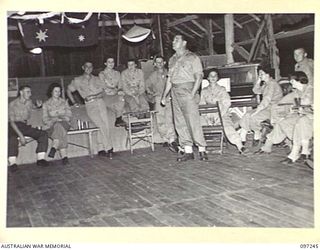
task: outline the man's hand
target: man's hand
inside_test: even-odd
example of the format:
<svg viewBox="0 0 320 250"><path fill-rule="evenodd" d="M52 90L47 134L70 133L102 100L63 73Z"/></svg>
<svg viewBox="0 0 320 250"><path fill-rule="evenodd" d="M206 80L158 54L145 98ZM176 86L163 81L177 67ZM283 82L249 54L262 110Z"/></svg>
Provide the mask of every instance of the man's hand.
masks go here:
<svg viewBox="0 0 320 250"><path fill-rule="evenodd" d="M19 137L21 146L25 146L26 144L26 140L24 136L20 136L22 137Z"/></svg>
<svg viewBox="0 0 320 250"><path fill-rule="evenodd" d="M118 95L123 96L125 95L124 91L120 90L119 92L118 90Z"/></svg>
<svg viewBox="0 0 320 250"><path fill-rule="evenodd" d="M166 107L166 99L163 97L160 102L160 105L164 107L165 105Z"/></svg>
<svg viewBox="0 0 320 250"><path fill-rule="evenodd" d="M43 103L42 100L36 100L36 106L37 108L41 108Z"/></svg>

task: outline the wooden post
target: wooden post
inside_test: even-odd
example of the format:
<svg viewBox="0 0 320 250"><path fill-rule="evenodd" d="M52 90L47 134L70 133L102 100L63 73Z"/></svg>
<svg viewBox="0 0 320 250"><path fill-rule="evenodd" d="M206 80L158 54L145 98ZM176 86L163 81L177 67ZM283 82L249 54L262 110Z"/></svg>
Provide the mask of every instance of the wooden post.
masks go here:
<svg viewBox="0 0 320 250"><path fill-rule="evenodd" d="M227 59L227 64L230 64L234 62L233 53L232 55L233 49L232 45L234 44L234 29L233 14L226 14L224 15L225 29L225 47Z"/></svg>
<svg viewBox="0 0 320 250"><path fill-rule="evenodd" d="M213 46L213 40L212 25L212 19L208 19L207 22L208 32L207 30L208 42L209 55L213 55L215 54Z"/></svg>
<svg viewBox="0 0 320 250"><path fill-rule="evenodd" d="M280 74L279 63L280 65L279 51L276 45L276 41L274 35L272 18L270 14L269 14L266 16L268 37L269 47L269 52L271 64L275 71L275 79L278 81L280 78Z"/></svg>
<svg viewBox="0 0 320 250"><path fill-rule="evenodd" d="M162 38L161 25L160 14L157 15L158 28L159 34L159 38L160 50L161 56L164 56L163 45Z"/></svg>
<svg viewBox="0 0 320 250"><path fill-rule="evenodd" d="M120 58L121 42L121 32L122 34L121 29L120 27L118 30L118 38L117 53L117 66L121 65L120 64Z"/></svg>

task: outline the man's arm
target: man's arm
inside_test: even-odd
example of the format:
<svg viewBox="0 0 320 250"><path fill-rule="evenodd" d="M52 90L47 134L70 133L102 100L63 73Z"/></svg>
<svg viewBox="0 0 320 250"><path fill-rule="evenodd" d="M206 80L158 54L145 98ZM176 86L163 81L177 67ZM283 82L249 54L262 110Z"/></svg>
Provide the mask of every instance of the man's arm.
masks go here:
<svg viewBox="0 0 320 250"><path fill-rule="evenodd" d="M16 133L20 139L20 142L23 147L26 143L26 141L23 134L22 133L19 129L14 121L10 121L10 125L12 128Z"/></svg>
<svg viewBox="0 0 320 250"><path fill-rule="evenodd" d="M194 96L198 90L201 84L202 80L202 73L196 73L194 74L195 78L195 83L193 87L192 92L191 91L192 96Z"/></svg>
<svg viewBox="0 0 320 250"><path fill-rule="evenodd" d="M73 91L74 93L75 89L73 86L74 81L72 81L71 84L68 85L67 91L67 95L70 100L72 104L76 104L75 100L72 94Z"/></svg>
<svg viewBox="0 0 320 250"><path fill-rule="evenodd" d="M166 101L166 98L170 91L172 87L171 78L169 75L166 82L166 85L164 91L162 95L161 102L162 105L165 105Z"/></svg>

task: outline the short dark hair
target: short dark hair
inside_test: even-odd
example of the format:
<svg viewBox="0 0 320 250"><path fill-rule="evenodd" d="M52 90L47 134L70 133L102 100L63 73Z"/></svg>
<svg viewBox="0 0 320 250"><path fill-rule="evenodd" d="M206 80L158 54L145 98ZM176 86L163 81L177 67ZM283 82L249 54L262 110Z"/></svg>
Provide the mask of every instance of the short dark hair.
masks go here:
<svg viewBox="0 0 320 250"><path fill-rule="evenodd" d="M293 79L300 82L302 84L307 84L309 82L308 79L307 75L303 72L301 71L297 71L292 73L289 75L289 80L292 80Z"/></svg>
<svg viewBox="0 0 320 250"><path fill-rule="evenodd" d="M62 93L62 88L61 84L57 83L54 83L50 84L50 85L47 91L47 95L50 99L52 97L52 93L54 88L59 87L61 91L61 95Z"/></svg>
<svg viewBox="0 0 320 250"><path fill-rule="evenodd" d="M105 62L109 59L113 59L115 62L115 57L111 55L106 55L104 58L104 62Z"/></svg>
<svg viewBox="0 0 320 250"><path fill-rule="evenodd" d="M160 55L156 55L156 57L155 55L153 61L155 62L157 58L161 58L164 62L165 61L164 57Z"/></svg>
<svg viewBox="0 0 320 250"><path fill-rule="evenodd" d="M205 78L208 78L210 73L213 72L215 72L217 75L218 79L220 79L220 76L218 70L219 69L213 68L209 70L208 70Z"/></svg>
<svg viewBox="0 0 320 250"><path fill-rule="evenodd" d="M275 70L268 65L261 65L260 67L259 65L257 70L259 73L259 70L261 70L266 73L273 78L275 77Z"/></svg>
<svg viewBox="0 0 320 250"><path fill-rule="evenodd" d="M298 50L302 50L304 52L302 53L307 53L306 49L302 47L298 47L294 49L294 51Z"/></svg>
<svg viewBox="0 0 320 250"><path fill-rule="evenodd" d="M129 62L135 62L137 65L137 59L135 58L130 58L127 60L127 64Z"/></svg>
<svg viewBox="0 0 320 250"><path fill-rule="evenodd" d="M18 97L20 96L20 91L22 91L27 88L31 89L30 85L21 85L18 90L17 98Z"/></svg>

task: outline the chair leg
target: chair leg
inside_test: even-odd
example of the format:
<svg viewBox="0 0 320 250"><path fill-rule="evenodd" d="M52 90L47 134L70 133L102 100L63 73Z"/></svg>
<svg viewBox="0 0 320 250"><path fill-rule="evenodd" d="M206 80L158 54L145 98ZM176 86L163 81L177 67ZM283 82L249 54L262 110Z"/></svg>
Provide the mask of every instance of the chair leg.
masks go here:
<svg viewBox="0 0 320 250"><path fill-rule="evenodd" d="M224 136L222 132L220 138L221 138L220 143L220 154L223 154L223 148Z"/></svg>

